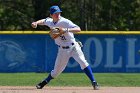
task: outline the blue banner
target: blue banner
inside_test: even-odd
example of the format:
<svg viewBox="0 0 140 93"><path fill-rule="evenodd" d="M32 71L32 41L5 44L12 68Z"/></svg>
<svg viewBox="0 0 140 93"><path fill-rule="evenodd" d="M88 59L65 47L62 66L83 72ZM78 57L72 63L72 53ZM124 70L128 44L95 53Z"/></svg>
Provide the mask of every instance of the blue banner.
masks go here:
<svg viewBox="0 0 140 93"><path fill-rule="evenodd" d="M140 39L139 35L121 35L113 34L115 35L99 34L93 35L76 34L75 36L77 40L77 41L81 41L83 43L83 47L82 49L85 55L86 59L91 66L93 70L93 72L140 72ZM49 35L29 35L23 34L25 35L0 35L0 72L49 72L54 69L53 68L55 63L55 61L57 54L57 47L54 42L50 37ZM78 63L72 58L71 57L64 72L82 72Z"/></svg>
<svg viewBox="0 0 140 93"><path fill-rule="evenodd" d="M41 35L42 36L36 35L0 35L0 72L26 72L43 71L45 67L44 64L45 64L44 59L45 61L45 52L44 54L45 46L45 37Z"/></svg>

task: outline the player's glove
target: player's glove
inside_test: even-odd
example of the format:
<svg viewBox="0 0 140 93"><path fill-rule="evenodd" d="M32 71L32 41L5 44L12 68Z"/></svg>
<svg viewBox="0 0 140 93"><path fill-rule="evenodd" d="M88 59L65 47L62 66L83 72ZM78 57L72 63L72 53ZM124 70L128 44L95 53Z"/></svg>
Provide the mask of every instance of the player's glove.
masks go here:
<svg viewBox="0 0 140 93"><path fill-rule="evenodd" d="M49 33L51 38L54 39L58 38L58 37L67 32L68 32L68 28L66 28L54 27L55 28L51 28Z"/></svg>

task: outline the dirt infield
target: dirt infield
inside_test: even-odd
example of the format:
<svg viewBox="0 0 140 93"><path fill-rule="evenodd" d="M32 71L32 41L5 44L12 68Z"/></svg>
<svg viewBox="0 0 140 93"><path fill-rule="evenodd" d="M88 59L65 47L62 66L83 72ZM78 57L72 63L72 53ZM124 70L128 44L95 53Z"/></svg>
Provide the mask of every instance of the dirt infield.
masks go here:
<svg viewBox="0 0 140 93"><path fill-rule="evenodd" d="M140 93L140 87L101 87L100 90L93 90L92 87L46 87L42 89L37 89L34 87L27 87L29 86L24 87L14 86L15 87L7 86L0 86L0 93Z"/></svg>

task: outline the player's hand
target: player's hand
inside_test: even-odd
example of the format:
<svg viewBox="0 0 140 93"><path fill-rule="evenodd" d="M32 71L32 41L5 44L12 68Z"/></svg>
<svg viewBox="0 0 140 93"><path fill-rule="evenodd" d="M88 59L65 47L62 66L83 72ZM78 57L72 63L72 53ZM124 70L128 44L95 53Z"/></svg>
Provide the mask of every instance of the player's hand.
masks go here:
<svg viewBox="0 0 140 93"><path fill-rule="evenodd" d="M31 26L34 28L37 28L37 22L32 22Z"/></svg>

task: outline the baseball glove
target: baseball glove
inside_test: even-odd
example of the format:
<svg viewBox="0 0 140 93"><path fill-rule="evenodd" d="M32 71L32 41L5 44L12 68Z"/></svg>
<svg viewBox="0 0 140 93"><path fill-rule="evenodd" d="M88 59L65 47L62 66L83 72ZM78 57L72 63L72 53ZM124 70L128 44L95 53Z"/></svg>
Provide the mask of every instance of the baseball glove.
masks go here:
<svg viewBox="0 0 140 93"><path fill-rule="evenodd" d="M58 38L60 36L66 32L61 28L59 27L55 27L49 30L51 31L49 33L51 38L54 39Z"/></svg>

